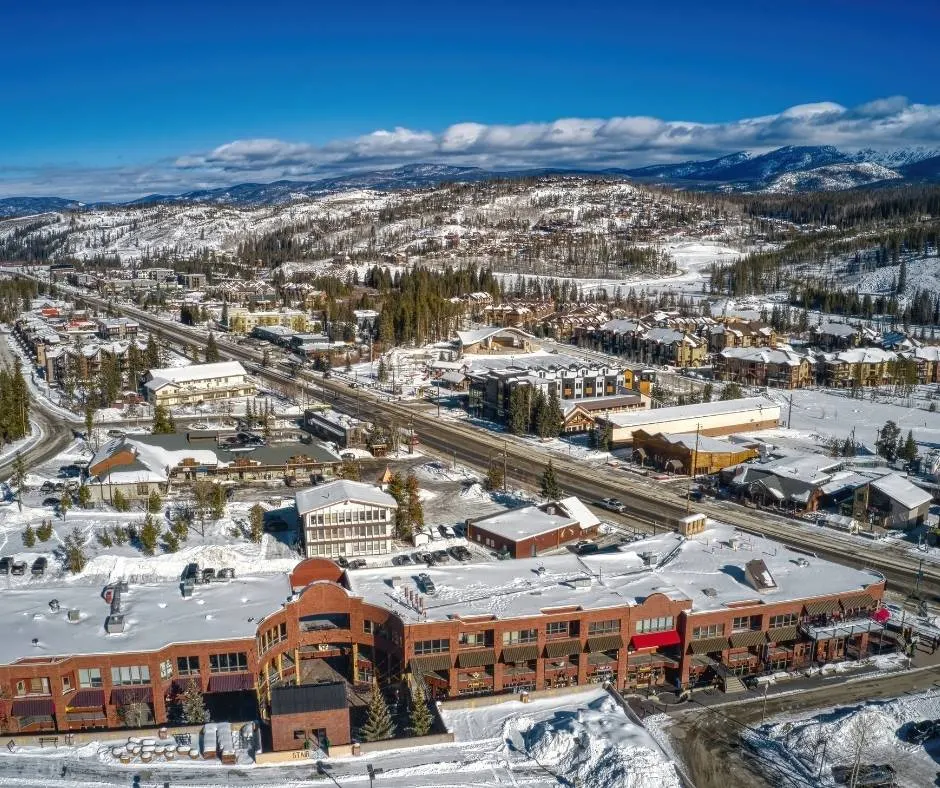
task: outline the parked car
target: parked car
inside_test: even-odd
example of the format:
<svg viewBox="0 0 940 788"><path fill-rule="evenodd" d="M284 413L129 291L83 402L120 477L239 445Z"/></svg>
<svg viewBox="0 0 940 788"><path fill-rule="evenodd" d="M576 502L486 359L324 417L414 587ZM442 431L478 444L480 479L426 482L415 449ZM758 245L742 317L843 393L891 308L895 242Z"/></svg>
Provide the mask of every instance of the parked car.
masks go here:
<svg viewBox="0 0 940 788"><path fill-rule="evenodd" d="M443 524L438 526L438 530L443 538L455 538L456 534L452 526Z"/></svg>
<svg viewBox="0 0 940 788"><path fill-rule="evenodd" d="M120 438L125 436L127 434L122 430L118 429L109 429L107 432L107 436L113 438Z"/></svg>
<svg viewBox="0 0 940 788"><path fill-rule="evenodd" d="M34 576L40 576L44 575L48 564L48 560L46 557L40 556L33 563L31 569L31 574Z"/></svg>
<svg viewBox="0 0 940 788"><path fill-rule="evenodd" d="M440 564L449 563L450 558L446 550L437 550L432 553L432 558L435 564Z"/></svg>
<svg viewBox="0 0 940 788"><path fill-rule="evenodd" d="M925 720L911 723L902 727L899 733L899 738L903 741L911 744L920 745L924 744L932 739L940 736L940 719L935 720Z"/></svg>
<svg viewBox="0 0 940 788"><path fill-rule="evenodd" d="M365 559L358 558L356 559L349 560L348 565L348 569L359 569L364 568L368 565Z"/></svg>
<svg viewBox="0 0 940 788"><path fill-rule="evenodd" d="M414 564L426 563L423 557L424 553L420 551L411 554L410 558Z"/></svg>
<svg viewBox="0 0 940 788"><path fill-rule="evenodd" d="M27 563L24 561L14 561L11 566L10 574L16 576L21 576L25 574L27 567Z"/></svg>
<svg viewBox="0 0 940 788"><path fill-rule="evenodd" d="M188 563L184 569L181 576L181 580L184 582L188 581L193 583L197 582L199 575L199 568L197 563Z"/></svg>
<svg viewBox="0 0 940 788"><path fill-rule="evenodd" d="M472 556L469 550L465 547L461 545L450 547L448 551L452 557L461 562L470 560Z"/></svg>
<svg viewBox="0 0 940 788"><path fill-rule="evenodd" d="M349 567L349 563L344 556L339 556L334 559L334 562L341 568L345 569Z"/></svg>
<svg viewBox="0 0 940 788"><path fill-rule="evenodd" d="M208 567L204 569L203 568L201 577L203 583L208 583L213 582L216 578L216 569Z"/></svg>
<svg viewBox="0 0 940 788"><path fill-rule="evenodd" d="M10 557L5 556L0 559L0 575L9 575L12 561Z"/></svg>
<svg viewBox="0 0 940 788"><path fill-rule="evenodd" d="M425 573L420 573L417 578L419 589L426 594L432 594L436 593L436 588L430 576Z"/></svg>
<svg viewBox="0 0 940 788"><path fill-rule="evenodd" d="M418 559L415 563L424 563L429 564L433 563L433 559L431 553L423 551L418 554Z"/></svg>
<svg viewBox="0 0 940 788"><path fill-rule="evenodd" d="M54 491L54 486L53 482L49 481L45 481L40 488L41 493L48 493Z"/></svg>
<svg viewBox="0 0 940 788"><path fill-rule="evenodd" d="M600 501L600 505L607 510L619 513L624 513L626 510L624 503L618 499L609 497Z"/></svg>
<svg viewBox="0 0 940 788"><path fill-rule="evenodd" d="M585 555L597 552L599 548L596 543L589 541L580 541L575 545L574 550L578 555Z"/></svg>
<svg viewBox="0 0 940 788"><path fill-rule="evenodd" d="M393 565L400 566L410 565L413 563L411 557L406 554L394 557L392 560Z"/></svg>
<svg viewBox="0 0 940 788"><path fill-rule="evenodd" d="M45 506L50 506L55 507L59 505L61 499L54 497L48 497L43 500L42 505Z"/></svg>

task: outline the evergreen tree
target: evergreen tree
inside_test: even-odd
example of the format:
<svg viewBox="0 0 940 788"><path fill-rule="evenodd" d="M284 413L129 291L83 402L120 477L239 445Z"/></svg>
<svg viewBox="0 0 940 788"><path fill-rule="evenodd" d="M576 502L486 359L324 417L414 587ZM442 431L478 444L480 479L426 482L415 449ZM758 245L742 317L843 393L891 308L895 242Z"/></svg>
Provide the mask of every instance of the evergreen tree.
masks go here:
<svg viewBox="0 0 940 788"><path fill-rule="evenodd" d="M411 732L413 736L425 736L429 734L433 724L433 718L428 707L428 704L422 691L419 689L412 691L411 699L411 707L410 722Z"/></svg>
<svg viewBox="0 0 940 788"><path fill-rule="evenodd" d="M552 501L557 500L561 497L561 491L556 476L552 461L550 459L540 479L540 489L542 496Z"/></svg>
<svg viewBox="0 0 940 788"><path fill-rule="evenodd" d="M387 367L385 363L384 357L381 357L378 364L377 373L377 381L381 383L387 382L388 378L388 372Z"/></svg>
<svg viewBox="0 0 940 788"><path fill-rule="evenodd" d="M147 509L151 514L156 514L160 513L162 506L162 499L158 491L154 488L151 492L148 498Z"/></svg>
<svg viewBox="0 0 940 788"><path fill-rule="evenodd" d="M87 557L84 551L84 539L80 531L76 527L63 539L63 547L65 555L65 562L67 567L74 575L82 572L87 563Z"/></svg>
<svg viewBox="0 0 940 788"><path fill-rule="evenodd" d="M223 300L221 312L221 316L220 320L221 324L227 328L229 328L229 310L227 300Z"/></svg>
<svg viewBox="0 0 940 788"><path fill-rule="evenodd" d="M36 535L34 530L31 525L27 525L22 534L22 542L25 547L30 548L34 547L36 543Z"/></svg>
<svg viewBox="0 0 940 788"><path fill-rule="evenodd" d="M259 504L255 504L249 511L249 535L252 542L256 543L260 543L263 535L264 517L264 510Z"/></svg>
<svg viewBox="0 0 940 788"><path fill-rule="evenodd" d="M160 534L160 530L152 517L148 514L145 519L144 523L139 532L138 537L142 551L145 555L150 556L154 555L157 547Z"/></svg>
<svg viewBox="0 0 940 788"><path fill-rule="evenodd" d="M158 346L152 333L148 337L148 339L145 354L146 363L149 369L159 368L161 359Z"/></svg>
<svg viewBox="0 0 940 788"><path fill-rule="evenodd" d="M561 433L564 422L564 416L557 393L553 391L546 400L543 417L542 416L544 435L541 437L558 437Z"/></svg>
<svg viewBox="0 0 940 788"><path fill-rule="evenodd" d="M171 434L176 432L175 422L169 410L163 405L156 405L154 408L153 423L153 434Z"/></svg>
<svg viewBox="0 0 940 788"><path fill-rule="evenodd" d="M711 402L713 394L713 384L710 382L706 382L703 387L701 394L701 403L707 403Z"/></svg>
<svg viewBox="0 0 940 788"><path fill-rule="evenodd" d="M900 430L894 421L888 420L881 429L875 445L877 453L889 462L893 462L897 457L900 441Z"/></svg>
<svg viewBox="0 0 940 788"><path fill-rule="evenodd" d="M518 386L512 390L509 399L507 418L508 430L514 435L523 435L527 433L529 429L529 391L528 387Z"/></svg>
<svg viewBox="0 0 940 788"><path fill-rule="evenodd" d="M129 510L129 503L126 497L119 488L113 492L112 499L112 505L115 510L119 512L125 512Z"/></svg>
<svg viewBox="0 0 940 788"><path fill-rule="evenodd" d="M204 724L209 721L209 714L205 704L203 695L195 679L190 679L186 688L182 694L180 701L182 717L187 724L194 725Z"/></svg>
<svg viewBox="0 0 940 788"><path fill-rule="evenodd" d="M912 462L918 457L918 448L911 431L909 430L906 438L898 453L899 457L907 462Z"/></svg>
<svg viewBox="0 0 940 788"><path fill-rule="evenodd" d="M371 695L366 723L360 731L362 739L367 742L374 742L393 738L395 731L395 726L385 700L378 687L374 686Z"/></svg>
<svg viewBox="0 0 940 788"><path fill-rule="evenodd" d="M504 476L502 463L494 462L489 467L484 482L484 488L488 491L496 491L502 489L504 482Z"/></svg>
<svg viewBox="0 0 940 788"><path fill-rule="evenodd" d="M53 529L51 521L46 520L36 530L36 536L39 541L43 543L48 542L53 535Z"/></svg>
<svg viewBox="0 0 940 788"><path fill-rule="evenodd" d="M14 462L12 479L17 489L18 496L21 496L25 486L27 471L21 454L17 452Z"/></svg>
<svg viewBox="0 0 940 788"><path fill-rule="evenodd" d="M94 405L90 400L86 400L84 414L85 437L89 441L93 440L95 409Z"/></svg>
<svg viewBox="0 0 940 788"><path fill-rule="evenodd" d="M174 553L178 551L180 546L180 541L178 536L171 530L161 533L161 546L166 553Z"/></svg>
<svg viewBox="0 0 940 788"><path fill-rule="evenodd" d="M79 506L84 509L88 508L91 502L92 495L89 486L86 484L82 484L78 490L77 495Z"/></svg>
<svg viewBox="0 0 940 788"><path fill-rule="evenodd" d="M218 347L213 333L210 331L205 349L205 359L206 363L218 363L221 359Z"/></svg>
<svg viewBox="0 0 940 788"><path fill-rule="evenodd" d="M211 508L212 517L217 520L221 519L225 513L225 505L226 501L225 488L220 484L214 484L212 489Z"/></svg>
<svg viewBox="0 0 940 788"><path fill-rule="evenodd" d="M730 382L725 385L720 396L720 401L728 401L742 398L743 394L741 387L737 382Z"/></svg>
<svg viewBox="0 0 940 788"><path fill-rule="evenodd" d="M62 518L64 519L72 505L72 500L71 495L68 491L64 491L59 501L59 507Z"/></svg>
<svg viewBox="0 0 940 788"><path fill-rule="evenodd" d="M407 501L409 518L412 530L421 529L424 525L424 519L423 506L420 497L420 492L417 478L414 473L409 473L406 480Z"/></svg>

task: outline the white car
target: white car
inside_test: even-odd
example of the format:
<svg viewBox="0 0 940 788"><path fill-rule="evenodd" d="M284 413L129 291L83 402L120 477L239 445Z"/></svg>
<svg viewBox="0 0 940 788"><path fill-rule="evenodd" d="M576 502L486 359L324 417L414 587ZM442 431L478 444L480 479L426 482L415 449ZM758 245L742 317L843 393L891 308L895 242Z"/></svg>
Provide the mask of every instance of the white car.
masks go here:
<svg viewBox="0 0 940 788"><path fill-rule="evenodd" d="M623 513L626 511L626 507L623 502L615 498L606 498L599 502L601 506L607 510L619 513Z"/></svg>

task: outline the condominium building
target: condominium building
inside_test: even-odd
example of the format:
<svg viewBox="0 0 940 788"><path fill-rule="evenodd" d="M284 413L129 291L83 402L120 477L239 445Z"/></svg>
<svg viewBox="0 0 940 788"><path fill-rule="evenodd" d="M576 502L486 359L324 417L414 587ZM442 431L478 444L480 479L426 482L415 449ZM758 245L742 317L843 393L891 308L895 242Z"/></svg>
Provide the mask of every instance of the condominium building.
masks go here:
<svg viewBox="0 0 940 788"><path fill-rule="evenodd" d="M147 374L144 385L148 401L155 405L172 406L187 404L197 404L205 401L252 396L256 393L255 384L250 380L244 367L237 361L223 362L157 369L151 369Z"/></svg>
<svg viewBox="0 0 940 788"><path fill-rule="evenodd" d="M300 520L305 555L309 557L318 556L332 557L383 554L391 552L394 529L394 519L397 503L392 496L371 485L349 480L338 480L298 492L295 498L297 513Z"/></svg>

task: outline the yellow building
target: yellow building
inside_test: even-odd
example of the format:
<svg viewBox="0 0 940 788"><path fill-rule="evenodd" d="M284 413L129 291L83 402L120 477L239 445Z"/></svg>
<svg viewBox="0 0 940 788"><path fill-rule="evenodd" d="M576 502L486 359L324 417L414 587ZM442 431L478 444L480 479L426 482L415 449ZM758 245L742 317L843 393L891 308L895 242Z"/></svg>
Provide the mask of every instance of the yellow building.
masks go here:
<svg viewBox="0 0 940 788"><path fill-rule="evenodd" d="M303 311L292 309L252 311L245 308L234 308L229 310L228 319L228 328L233 333L243 335L249 335L256 326L283 326L299 333L311 332L317 328L319 324Z"/></svg>

